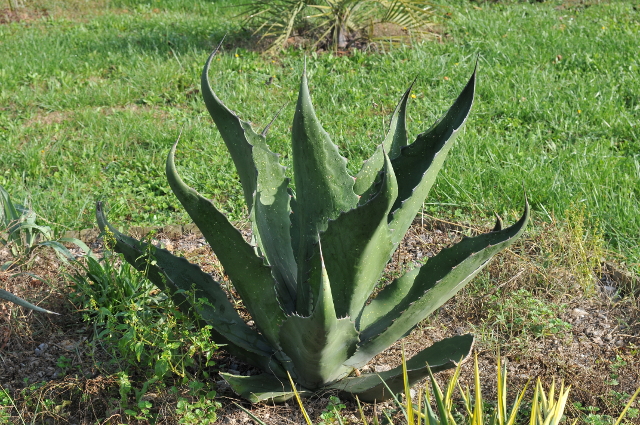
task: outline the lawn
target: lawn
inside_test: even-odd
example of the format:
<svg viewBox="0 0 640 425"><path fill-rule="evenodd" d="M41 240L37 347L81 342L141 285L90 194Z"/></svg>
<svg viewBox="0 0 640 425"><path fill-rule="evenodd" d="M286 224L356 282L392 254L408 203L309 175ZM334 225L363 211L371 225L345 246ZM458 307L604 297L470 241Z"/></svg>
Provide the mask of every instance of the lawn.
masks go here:
<svg viewBox="0 0 640 425"><path fill-rule="evenodd" d="M234 222L246 219L242 191L232 162L201 100L199 81L202 65L213 48L226 36L210 75L215 91L229 107L260 130L284 107L266 139L285 165L291 167L290 131L300 75L306 63L315 110L354 174L384 137L390 115L403 92L416 79L409 107L409 138L429 128L447 110L477 65L477 93L473 110L423 208L424 218L487 225L496 212L512 223L524 204L525 193L532 206L535 222L527 241L499 262L507 271L491 268L451 306L467 312L486 307L476 330L483 335L486 351L501 347L503 337L526 334L514 350L566 331L558 321L558 330L528 328L522 321L551 322L584 305L565 297L573 278L562 277L558 267L565 266L586 283L603 256L636 271L640 268L640 57L640 6L627 1L567 1L479 3L459 0L438 4L438 38L401 44L380 38L370 50L342 53L304 52L291 47L276 56L262 55L255 38L236 15L243 1L165 0L27 0L18 18L3 10L0 23L0 184L18 201L26 200L58 234L95 227L95 201L107 201L110 222L123 228L190 223L164 177L164 162L171 146L181 133L176 162L186 181L220 207ZM490 288L505 282L517 293L508 303ZM609 396L598 407L613 415L621 409ZM578 295L600 302L587 282ZM517 263L519 256L549 254L532 262ZM546 300L544 306L527 299L533 295ZM515 331L513 313L521 316ZM510 316L497 306L509 305ZM464 299L484 299L479 305Z"/></svg>
<svg viewBox="0 0 640 425"><path fill-rule="evenodd" d="M585 5L571 3L474 5L456 3L446 6L443 43L426 42L407 47L380 42L380 54L308 55L312 95L319 115L355 171L381 140L389 113L414 77L416 98L411 101L409 131L413 135L426 129L443 114L478 62L478 97L469 122L428 201L427 211L469 217L520 210L525 189L536 212L543 217L563 217L577 205L585 204L591 227L601 227L611 248L624 254L630 264L638 263L640 152L637 125L640 112L638 47L639 13L630 1ZM231 2L124 2L90 8L79 1L63 3L56 15L0 26L2 63L0 96L1 184L18 199L29 198L46 219L70 229L94 227L93 211L95 200L108 200L113 221L124 225L185 223L187 219L171 194L163 174L163 161L172 142L183 132L178 160L190 182L238 220L245 210L232 165L198 95L199 71L209 51L227 34L224 50L211 75L224 102L260 127L266 125L282 106L286 107L271 131L270 145L288 161L288 128L305 54L292 50L272 59L245 48L251 44Z"/></svg>

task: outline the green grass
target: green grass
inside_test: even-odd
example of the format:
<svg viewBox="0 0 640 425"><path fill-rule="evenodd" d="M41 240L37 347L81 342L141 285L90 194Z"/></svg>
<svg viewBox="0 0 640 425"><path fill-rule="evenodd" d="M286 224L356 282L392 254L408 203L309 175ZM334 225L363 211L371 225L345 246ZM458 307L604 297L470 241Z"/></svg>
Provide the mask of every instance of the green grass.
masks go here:
<svg viewBox="0 0 640 425"><path fill-rule="evenodd" d="M409 48L381 43L382 54L306 55L312 94L319 116L355 171L381 140L388 116L405 88L417 77L409 113L411 137L427 128L447 109L479 60L478 96L470 118L427 202L428 210L440 214L486 215L496 211L503 214L522 208L524 187L538 214L561 216L575 204L585 203L590 226L602 226L606 240L632 263L640 262L639 140L640 90L638 47L640 12L627 1L567 7L554 0L543 4L482 4L479 10L464 1L449 3L445 43L426 42ZM44 217L66 228L94 227L94 201L108 200L112 222L125 225L188 222L162 175L165 156L181 130L183 134L177 160L191 185L213 199L236 220L243 216L242 193L232 164L198 94L200 67L215 44L227 33L225 48L211 75L215 89L229 107L262 128L284 103L288 105L270 132L270 143L288 165L290 123L305 55L293 49L272 60L238 46L250 46L231 1L207 2L199 0L135 2L113 2L91 18L62 13L57 17L0 26L0 141L5 148L0 153L0 182L18 201L28 196Z"/></svg>

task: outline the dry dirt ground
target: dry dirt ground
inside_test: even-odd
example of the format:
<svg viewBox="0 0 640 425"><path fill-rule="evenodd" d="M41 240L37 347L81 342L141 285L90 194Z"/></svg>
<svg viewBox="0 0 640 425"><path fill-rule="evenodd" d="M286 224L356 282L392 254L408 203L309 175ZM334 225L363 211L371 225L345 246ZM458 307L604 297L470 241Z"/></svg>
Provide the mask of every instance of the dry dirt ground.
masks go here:
<svg viewBox="0 0 640 425"><path fill-rule="evenodd" d="M538 224L525 238L497 257L480 277L419 326L403 341L407 357L438 340L460 333L475 332L479 337L475 346L481 370L483 393L486 400L496 400L495 369L497 351L506 360L511 398L529 381L538 377L547 385L554 379L571 385L571 402L599 408L598 413L615 415L622 411L621 394L632 394L640 385L640 317L637 298L623 292L632 278L610 263L601 270L590 291L585 289L569 258L548 240L559 235L556 224ZM83 424L147 423L125 416L119 403L118 378L101 366L109 356L98 345L89 343L94 337L92 325L83 321L82 316L68 300L67 272L50 253L40 251L22 274L0 273L0 287L62 314L58 316L29 312L6 302L0 302L0 385L12 396L14 407L3 409L13 422ZM555 318L572 325L555 334L535 336L525 329L491 323L496 303L507 302L510 294L524 287L537 297L560 306ZM387 275L391 276L458 240L462 234L474 234L477 230L427 218L416 221L388 268ZM234 403L240 403L268 424L297 424L305 423L296 404L251 406L236 397L219 377L214 377L219 384L217 389L222 408L218 410L218 424L253 423ZM158 242L204 265L207 271L219 276L220 266L199 234L181 232L181 227L157 235ZM152 402L160 424L178 423L175 413L176 395L151 393L144 396ZM388 370L400 363L401 343L373 359L363 372ZM233 369L246 374L256 373L220 350L213 372ZM317 422L331 394L319 394L304 402L313 420ZM349 423L361 423L354 403L347 402L343 413ZM466 361L460 380L463 386L472 385L472 361ZM7 249L0 251L0 265L10 257ZM21 390L38 383L28 397ZM90 246L98 252L103 248L96 239ZM452 373L444 372L438 378L442 384ZM377 412L393 406L387 403L375 407ZM578 410L571 404L566 412L574 416ZM365 406L365 412L371 417L375 406Z"/></svg>

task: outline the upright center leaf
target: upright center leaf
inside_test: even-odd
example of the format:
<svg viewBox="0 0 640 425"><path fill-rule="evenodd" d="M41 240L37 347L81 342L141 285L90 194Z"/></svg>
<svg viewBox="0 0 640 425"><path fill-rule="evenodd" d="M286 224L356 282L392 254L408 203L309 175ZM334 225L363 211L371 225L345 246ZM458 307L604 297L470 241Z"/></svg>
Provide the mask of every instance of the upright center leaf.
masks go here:
<svg viewBox="0 0 640 425"><path fill-rule="evenodd" d="M353 191L354 179L347 172L346 159L339 154L338 149L318 120L311 102L305 72L302 77L301 85L292 128L292 148L296 201L293 206L292 229L292 242L298 266L298 313L309 314L310 298L304 288L309 268L307 263L312 251L312 246L318 241L318 233L324 231L327 227L329 219L334 219L342 212L350 210L357 205L358 197Z"/></svg>

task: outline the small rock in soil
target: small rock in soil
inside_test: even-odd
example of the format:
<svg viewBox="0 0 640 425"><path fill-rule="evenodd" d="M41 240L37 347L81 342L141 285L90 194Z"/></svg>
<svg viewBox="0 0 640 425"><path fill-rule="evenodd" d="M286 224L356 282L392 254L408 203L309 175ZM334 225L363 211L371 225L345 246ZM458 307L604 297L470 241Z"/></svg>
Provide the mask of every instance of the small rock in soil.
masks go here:
<svg viewBox="0 0 640 425"><path fill-rule="evenodd" d="M38 356L42 355L48 348L49 347L48 344L44 343L42 343L37 347L35 349L35 354Z"/></svg>
<svg viewBox="0 0 640 425"><path fill-rule="evenodd" d="M589 314L586 311L579 308L574 308L571 313L572 316L576 318L580 318L587 315Z"/></svg>
<svg viewBox="0 0 640 425"><path fill-rule="evenodd" d="M374 367L374 371L377 373L385 372L391 370L391 366L390 366L386 364L382 365L377 365Z"/></svg>

